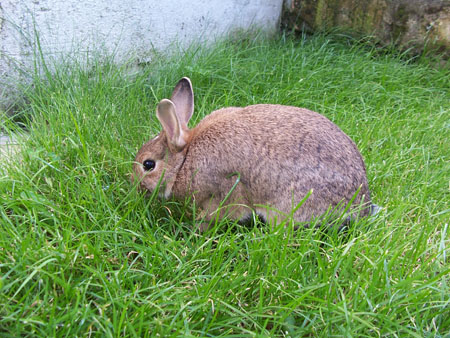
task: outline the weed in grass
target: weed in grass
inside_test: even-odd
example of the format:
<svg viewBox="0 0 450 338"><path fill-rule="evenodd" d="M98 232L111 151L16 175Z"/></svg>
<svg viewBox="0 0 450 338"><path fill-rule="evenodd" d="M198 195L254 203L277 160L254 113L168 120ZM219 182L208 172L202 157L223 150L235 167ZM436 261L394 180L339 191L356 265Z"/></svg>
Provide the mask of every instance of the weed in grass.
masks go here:
<svg viewBox="0 0 450 338"><path fill-rule="evenodd" d="M359 336L444 336L450 332L448 201L449 145L447 136L450 98L448 70L405 61L393 55L378 55L370 48L331 37L317 36L297 40L282 36L272 39L222 41L209 48L191 48L181 55L155 59L130 78L127 68L96 60L56 71L51 80L36 77L22 114L30 136L21 140L20 159L1 167L0 196L0 332L1 336L242 336ZM376 217L351 224L344 235L310 228L293 231L291 226L262 225L258 220L247 226L220 219L204 236L192 229L196 217L194 205L148 198L135 191L129 181L132 161L139 146L159 129L153 110L158 100L169 95L174 81L188 75L196 85L196 111L192 125L216 108L261 103L279 103L309 108L327 116L356 141L364 157L374 201L384 208Z"/></svg>

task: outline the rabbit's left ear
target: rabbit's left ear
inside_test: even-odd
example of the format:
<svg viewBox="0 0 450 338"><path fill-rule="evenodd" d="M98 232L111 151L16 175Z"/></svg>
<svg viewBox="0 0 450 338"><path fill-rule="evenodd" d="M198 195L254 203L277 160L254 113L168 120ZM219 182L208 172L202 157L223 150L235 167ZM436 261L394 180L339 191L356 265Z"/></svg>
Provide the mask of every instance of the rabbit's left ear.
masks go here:
<svg viewBox="0 0 450 338"><path fill-rule="evenodd" d="M186 145L185 136L185 132L184 132L178 117L176 113L176 108L173 102L167 99L162 99L158 105L156 114L158 119L162 125L167 137L169 148L172 152L178 152L182 150Z"/></svg>
<svg viewBox="0 0 450 338"><path fill-rule="evenodd" d="M172 94L171 99L175 106L175 110L183 129L187 129L187 125L193 113L194 107L194 97L192 85L190 79L187 77L183 77L177 84L174 89Z"/></svg>

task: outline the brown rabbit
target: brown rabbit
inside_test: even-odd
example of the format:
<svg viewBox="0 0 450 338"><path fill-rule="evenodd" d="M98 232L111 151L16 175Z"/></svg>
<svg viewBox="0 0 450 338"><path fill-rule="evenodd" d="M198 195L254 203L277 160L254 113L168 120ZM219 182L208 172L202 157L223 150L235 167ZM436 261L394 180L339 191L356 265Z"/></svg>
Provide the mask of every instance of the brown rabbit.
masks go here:
<svg viewBox="0 0 450 338"><path fill-rule="evenodd" d="M163 128L160 134L142 146L135 159L134 174L143 189L153 191L160 181L160 195L180 199L190 196L201 209L206 222L218 215L240 220L247 218L254 211L263 218L278 223L291 214L296 222L308 222L338 206L344 207L355 197L350 210L351 216L368 216L371 204L364 162L354 142L332 122L320 114L306 109L289 106L266 104L253 105L244 108L234 107L224 108L213 112L192 129L187 126L194 110L194 99L191 81L185 77L180 80L174 89L170 100L164 99L158 104L156 114ZM307 200L295 211L296 205L309 194Z"/></svg>

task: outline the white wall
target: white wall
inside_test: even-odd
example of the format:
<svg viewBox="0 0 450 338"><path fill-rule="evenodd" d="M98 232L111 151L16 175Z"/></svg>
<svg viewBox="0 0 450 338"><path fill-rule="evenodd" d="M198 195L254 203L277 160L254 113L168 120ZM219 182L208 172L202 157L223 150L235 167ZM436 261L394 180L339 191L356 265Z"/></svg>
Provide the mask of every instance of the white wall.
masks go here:
<svg viewBox="0 0 450 338"><path fill-rule="evenodd" d="M35 30L39 33L43 53L47 57L57 57L87 51L101 51L115 54L118 60L132 56L142 59L148 58L152 49L164 50L175 41L187 46L192 41L211 40L231 30L248 28L253 26L276 31L280 18L283 0L95 0L0 0L0 106L10 100L11 93L8 89L17 81L18 69L27 70L32 66L33 52L35 48Z"/></svg>

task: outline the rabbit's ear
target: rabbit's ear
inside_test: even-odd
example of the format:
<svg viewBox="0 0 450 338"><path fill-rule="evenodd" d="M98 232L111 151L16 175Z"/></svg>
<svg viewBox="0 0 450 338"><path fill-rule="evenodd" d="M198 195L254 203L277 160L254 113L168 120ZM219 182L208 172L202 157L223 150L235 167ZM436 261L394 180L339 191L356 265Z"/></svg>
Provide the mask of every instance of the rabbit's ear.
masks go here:
<svg viewBox="0 0 450 338"><path fill-rule="evenodd" d="M175 104L176 109L176 113L183 127L186 128L189 121L192 115L194 108L194 96L191 82L189 78L183 77L177 84L174 89L171 97L171 101Z"/></svg>
<svg viewBox="0 0 450 338"><path fill-rule="evenodd" d="M166 134L169 145L170 150L176 152L182 150L186 144L184 132L178 117L176 113L176 108L173 102L167 99L162 99L157 107L157 111L156 115L162 126Z"/></svg>

